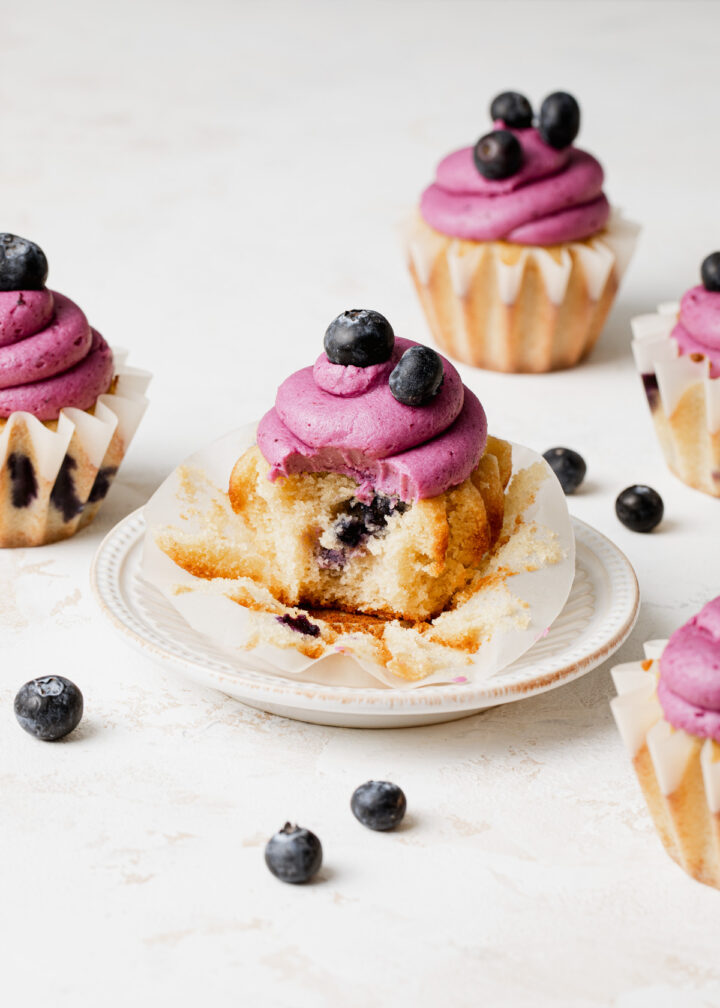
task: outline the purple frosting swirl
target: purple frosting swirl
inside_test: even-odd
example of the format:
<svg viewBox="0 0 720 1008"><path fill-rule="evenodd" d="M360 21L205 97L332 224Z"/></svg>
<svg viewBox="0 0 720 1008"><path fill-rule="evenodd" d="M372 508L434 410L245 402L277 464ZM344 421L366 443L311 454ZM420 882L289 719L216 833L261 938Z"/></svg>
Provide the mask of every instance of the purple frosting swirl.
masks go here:
<svg viewBox="0 0 720 1008"><path fill-rule="evenodd" d="M377 491L406 501L432 497L464 481L476 467L487 441L487 423L483 408L472 392L465 388L456 369L443 357L444 379L441 390L431 403L422 407L410 407L395 400L389 388L388 377L405 350L417 344L398 337L390 361L366 368L346 367L331 363L323 353L313 365L292 374L278 389L275 407L261 419L256 442L270 467L270 480L300 472L339 472L359 482L358 498L367 499Z"/></svg>
<svg viewBox="0 0 720 1008"><path fill-rule="evenodd" d="M672 635L660 660L660 677L658 685L658 697L666 719L672 726L702 738L711 738L720 743L720 596L709 603L695 616Z"/></svg>
<svg viewBox="0 0 720 1008"><path fill-rule="evenodd" d="M474 164L472 147L464 148L449 155L440 162L434 183L425 190L421 198L420 211L426 222L436 230L451 237L479 241L504 240L515 244L548 245L587 238L603 229L609 217L610 207L602 189L604 174L600 163L589 154L574 147L556 150L545 143L535 128L509 130L518 139L523 151L523 166L516 174L498 181L483 178ZM501 120L494 124L495 129L507 129Z"/></svg>
<svg viewBox="0 0 720 1008"><path fill-rule="evenodd" d="M711 377L715 378L720 376L720 293L706 290L701 284L686 292L681 301L679 320L670 335L677 341L681 353L688 355L694 353L701 354L709 359Z"/></svg>

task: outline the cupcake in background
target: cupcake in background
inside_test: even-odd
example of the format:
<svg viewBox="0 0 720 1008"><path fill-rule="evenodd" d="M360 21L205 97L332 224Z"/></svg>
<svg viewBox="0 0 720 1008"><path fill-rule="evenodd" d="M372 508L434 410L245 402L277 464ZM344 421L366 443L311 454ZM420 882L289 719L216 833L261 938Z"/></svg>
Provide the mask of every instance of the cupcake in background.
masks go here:
<svg viewBox="0 0 720 1008"><path fill-rule="evenodd" d="M473 146L452 152L439 163L435 181L424 191L408 237L409 269L436 344L455 359L480 367L507 372L544 372L573 366L590 352L601 330L634 247L638 228L613 213L603 190L604 170L591 154L572 146L580 128L580 110L573 96L559 91L544 100L536 121L528 99L510 91L496 96L489 110L494 127Z"/></svg>
<svg viewBox="0 0 720 1008"><path fill-rule="evenodd" d="M666 461L672 472L687 485L716 497L720 497L720 251L706 257L701 266L701 284L687 291L680 302L660 305L657 313L640 316L632 321L634 357L643 382L650 410Z"/></svg>
<svg viewBox="0 0 720 1008"><path fill-rule="evenodd" d="M36 546L67 538L91 521L105 497L148 403L144 396L150 374L123 367L124 354L114 353L99 332L91 328L82 310L67 297L45 287L49 265L43 252L35 243L5 232L0 235L0 547Z"/></svg>
<svg viewBox="0 0 720 1008"><path fill-rule="evenodd" d="M689 875L703 883L720 889L720 596L709 603L667 641L652 641L645 646L646 660L618 666L611 672L619 695L610 704L621 735L633 761L633 765L650 812L667 852Z"/></svg>

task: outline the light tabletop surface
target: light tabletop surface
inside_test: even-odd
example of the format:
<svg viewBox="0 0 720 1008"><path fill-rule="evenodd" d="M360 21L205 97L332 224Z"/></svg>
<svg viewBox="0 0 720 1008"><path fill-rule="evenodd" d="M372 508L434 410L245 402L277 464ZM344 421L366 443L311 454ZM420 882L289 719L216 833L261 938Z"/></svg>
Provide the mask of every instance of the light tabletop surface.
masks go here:
<svg viewBox="0 0 720 1008"><path fill-rule="evenodd" d="M183 457L269 407L279 378L314 359L328 321L346 307L377 307L405 337L428 338L404 263L399 228L442 155L486 131L490 98L515 87L537 101L559 87L577 94L584 114L579 143L602 158L610 200L643 225L641 242L601 341L590 360L569 374L511 377L463 368L463 379L482 397L493 431L542 451L555 444L573 446L588 460L588 480L570 510L615 540L637 569L643 600L637 628L615 660L639 658L643 640L665 636L720 590L720 503L684 487L665 469L629 352L629 320L696 284L701 258L720 245L717 108L720 7L714 3L274 3L38 0L29 5L2 3L2 229L33 237L49 254L51 286L75 299L110 342L131 348L130 363L154 371L150 408L98 521L74 539L48 548L0 552L0 1002L9 1005L346 1006L701 1006L720 1002L720 893L689 880L663 853L609 712L611 662L566 687L445 726L381 732L323 728L264 715L193 685L131 650L102 617L88 587L89 564L105 532L145 499ZM68 675L84 691L87 716L64 743L42 745L16 726L11 700L23 681L50 672ZM290 818L317 831L326 849L321 879L305 888L281 885L263 867L264 840ZM351 790L369 777L397 781L408 794L409 819L395 835L371 834L348 812ZM635 481L650 483L665 497L666 521L651 537L629 533L614 518L614 496Z"/></svg>

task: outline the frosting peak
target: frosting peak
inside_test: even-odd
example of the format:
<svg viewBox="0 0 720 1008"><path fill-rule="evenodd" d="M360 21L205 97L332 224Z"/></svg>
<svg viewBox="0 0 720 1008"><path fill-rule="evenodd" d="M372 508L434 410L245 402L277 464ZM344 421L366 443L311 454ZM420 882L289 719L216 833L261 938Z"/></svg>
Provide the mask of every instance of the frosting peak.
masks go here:
<svg viewBox="0 0 720 1008"><path fill-rule="evenodd" d="M709 737L720 743L720 596L709 603L695 616L672 635L660 660L660 677L658 685L658 697L667 721L674 727L700 737Z"/></svg>
<svg viewBox="0 0 720 1008"><path fill-rule="evenodd" d="M509 130L521 144L524 162L518 172L501 180L482 177L475 166L472 147L463 148L445 157L438 166L435 182L426 189L421 198L420 211L427 223L438 231L452 237L479 241L504 240L515 243L545 245L586 238L599 231L607 224L610 208L602 189L604 174L600 163L589 154L572 146L559 150L545 143L535 127ZM497 121L494 127L508 129L502 121Z"/></svg>
<svg viewBox="0 0 720 1008"><path fill-rule="evenodd" d="M270 480L298 472L341 472L359 482L358 498L369 497L376 491L405 500L432 497L465 480L476 466L487 442L487 422L478 399L464 387L456 369L443 357L444 382L438 394L424 407L407 406L393 397L388 378L404 352L417 343L397 338L389 361L363 368L332 364L323 353L313 366L294 373L279 386L274 408L262 418L258 430L258 445L270 468Z"/></svg>
<svg viewBox="0 0 720 1008"><path fill-rule="evenodd" d="M681 301L680 313L678 322L670 335L677 341L680 351L684 354L698 353L709 358L711 378L720 377L720 292L710 291L701 284L686 292Z"/></svg>

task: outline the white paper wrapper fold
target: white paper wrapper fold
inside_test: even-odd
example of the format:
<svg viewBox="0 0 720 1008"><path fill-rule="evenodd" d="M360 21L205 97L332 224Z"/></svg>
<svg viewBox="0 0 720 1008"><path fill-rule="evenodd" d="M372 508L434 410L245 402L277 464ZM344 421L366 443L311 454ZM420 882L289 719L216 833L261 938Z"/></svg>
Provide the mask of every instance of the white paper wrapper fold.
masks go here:
<svg viewBox="0 0 720 1008"><path fill-rule="evenodd" d="M151 379L150 373L125 366L126 351L113 349L116 379L114 391L100 396L92 413L73 408L62 409L55 425L41 422L28 412L12 413L0 431L0 546L35 546L68 537L91 521L101 504L147 407L145 392ZM20 467L24 482L19 485L17 475Z"/></svg>
<svg viewBox="0 0 720 1008"><path fill-rule="evenodd" d="M643 378L648 401L658 437L668 466L686 484L714 496L720 496L720 378L710 378L710 361L704 356L681 354L671 332L678 321L679 303L667 303L659 306L658 312L637 317L631 321L633 336L632 348L637 368Z"/></svg>
<svg viewBox="0 0 720 1008"><path fill-rule="evenodd" d="M539 455L521 446L513 446L514 469L521 469L540 461L548 472L525 519L554 532L565 557L559 563L531 572L524 571L509 579L512 596L527 625L521 627L506 619L468 661L467 655L454 655L449 647L443 669L412 683L376 663L331 648L322 658L310 659L292 647L282 648L264 643L246 651L256 616L226 596L234 582L217 580L210 582L197 578L175 564L156 544L158 531L171 527L190 533L199 531L202 514L218 496L224 498L233 464L255 440L255 424L231 433L193 456L169 477L147 504L144 512L147 529L142 567L143 578L158 589L194 629L212 639L214 644L233 654L240 667L316 681L325 676L328 662L332 662L333 681L347 685L366 686L369 675L385 685L403 689L452 680L460 675L468 683L489 677L523 654L556 619L569 594L575 571L574 540L565 498L556 479ZM206 501L194 499L191 514L184 503L182 472L200 470L209 481ZM391 624L385 633L410 634L398 624Z"/></svg>

